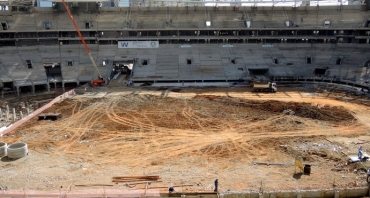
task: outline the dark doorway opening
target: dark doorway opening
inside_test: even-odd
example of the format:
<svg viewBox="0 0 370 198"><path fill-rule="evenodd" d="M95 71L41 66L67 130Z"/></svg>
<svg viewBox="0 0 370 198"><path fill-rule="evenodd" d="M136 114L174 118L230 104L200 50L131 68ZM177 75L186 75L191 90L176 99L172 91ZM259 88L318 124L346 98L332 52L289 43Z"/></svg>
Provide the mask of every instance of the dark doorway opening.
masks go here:
<svg viewBox="0 0 370 198"><path fill-rule="evenodd" d="M338 57L336 60L336 65L341 65L342 61L342 58Z"/></svg>
<svg viewBox="0 0 370 198"><path fill-rule="evenodd" d="M306 63L308 64L312 64L312 56L311 58L310 56L306 58Z"/></svg>
<svg viewBox="0 0 370 198"><path fill-rule="evenodd" d="M33 68L32 61L30 60L26 60L27 67L30 69Z"/></svg>
<svg viewBox="0 0 370 198"><path fill-rule="evenodd" d="M47 90L47 85L45 84L41 85L35 85L35 92L46 92Z"/></svg>
<svg viewBox="0 0 370 198"><path fill-rule="evenodd" d="M314 71L314 75L320 77L321 77L325 75L327 69L325 68L315 68Z"/></svg>
<svg viewBox="0 0 370 198"><path fill-rule="evenodd" d="M187 63L188 65L192 64L192 60L191 59L187 59Z"/></svg>
<svg viewBox="0 0 370 198"><path fill-rule="evenodd" d="M13 82L3 82L3 87L5 88L9 88L7 89L13 90L14 85Z"/></svg>
<svg viewBox="0 0 370 198"><path fill-rule="evenodd" d="M20 93L24 93L28 94L33 92L32 87L33 86L22 86L24 87L19 87L19 89Z"/></svg>
<svg viewBox="0 0 370 198"><path fill-rule="evenodd" d="M262 75L267 76L268 74L268 70L270 69L266 68L257 69L255 68L248 68L248 72L249 71L251 75Z"/></svg>
<svg viewBox="0 0 370 198"><path fill-rule="evenodd" d="M67 82L69 83L65 83L64 86L66 88L74 88L78 87L77 82Z"/></svg>
<svg viewBox="0 0 370 198"><path fill-rule="evenodd" d="M2 26L3 31L4 30L8 30L8 24L6 22L2 22L1 24Z"/></svg>
<svg viewBox="0 0 370 198"><path fill-rule="evenodd" d="M43 63L47 77L50 80L61 80L62 78L62 74L61 67L60 63Z"/></svg>

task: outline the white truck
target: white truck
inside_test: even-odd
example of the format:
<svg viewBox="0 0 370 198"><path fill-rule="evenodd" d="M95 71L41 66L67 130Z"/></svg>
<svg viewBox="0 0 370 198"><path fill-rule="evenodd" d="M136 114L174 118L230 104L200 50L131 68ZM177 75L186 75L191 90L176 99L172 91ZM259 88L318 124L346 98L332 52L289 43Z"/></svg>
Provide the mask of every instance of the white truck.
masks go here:
<svg viewBox="0 0 370 198"><path fill-rule="evenodd" d="M275 92L277 91L277 87L276 83L272 82L254 82L253 85L253 91L256 92Z"/></svg>

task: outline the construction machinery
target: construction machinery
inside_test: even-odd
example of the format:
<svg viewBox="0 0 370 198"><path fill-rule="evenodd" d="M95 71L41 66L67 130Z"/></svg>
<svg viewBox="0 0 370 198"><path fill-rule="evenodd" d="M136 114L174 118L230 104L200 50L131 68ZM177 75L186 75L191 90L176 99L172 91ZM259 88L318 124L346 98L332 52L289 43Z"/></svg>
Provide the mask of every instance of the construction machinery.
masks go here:
<svg viewBox="0 0 370 198"><path fill-rule="evenodd" d="M253 91L256 92L275 92L277 91L277 87L276 83L272 82L254 82L253 85Z"/></svg>
<svg viewBox="0 0 370 198"><path fill-rule="evenodd" d="M66 4L65 0L62 0L62 2L73 24L81 40L88 55L90 59L98 74L98 79L93 79L92 82L92 86L100 86L104 84L105 82L94 60L91 54L91 52L86 43L75 21L69 9L67 4Z"/></svg>

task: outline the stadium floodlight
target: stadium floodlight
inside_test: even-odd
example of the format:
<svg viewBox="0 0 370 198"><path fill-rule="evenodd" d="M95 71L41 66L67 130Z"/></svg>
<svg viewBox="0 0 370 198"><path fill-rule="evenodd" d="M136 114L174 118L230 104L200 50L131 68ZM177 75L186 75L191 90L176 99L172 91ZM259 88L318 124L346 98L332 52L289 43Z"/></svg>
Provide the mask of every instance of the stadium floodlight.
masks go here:
<svg viewBox="0 0 370 198"><path fill-rule="evenodd" d="M206 26L209 27L211 26L211 21L206 21Z"/></svg>

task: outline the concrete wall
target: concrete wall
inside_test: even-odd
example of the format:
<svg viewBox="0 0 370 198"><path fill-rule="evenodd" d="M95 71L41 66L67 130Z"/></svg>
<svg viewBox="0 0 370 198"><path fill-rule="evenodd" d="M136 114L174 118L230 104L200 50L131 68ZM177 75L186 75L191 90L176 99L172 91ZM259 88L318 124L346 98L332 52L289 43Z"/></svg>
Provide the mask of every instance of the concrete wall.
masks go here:
<svg viewBox="0 0 370 198"><path fill-rule="evenodd" d="M222 198L335 198L342 198L347 197L345 198L354 197L366 197L370 194L368 188L348 188L346 189L331 189L313 190L301 191L303 190L297 191L283 191L265 192L261 193L255 192L241 192L235 193L231 192L221 193L220 196Z"/></svg>

